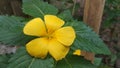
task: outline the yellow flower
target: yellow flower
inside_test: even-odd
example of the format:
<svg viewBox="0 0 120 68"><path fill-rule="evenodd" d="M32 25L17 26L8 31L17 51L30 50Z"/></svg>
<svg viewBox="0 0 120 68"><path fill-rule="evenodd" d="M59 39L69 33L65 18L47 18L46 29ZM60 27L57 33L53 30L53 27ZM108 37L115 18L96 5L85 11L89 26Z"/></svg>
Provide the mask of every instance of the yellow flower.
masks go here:
<svg viewBox="0 0 120 68"><path fill-rule="evenodd" d="M78 49L74 51L73 55L77 55L80 56L81 55L81 51L82 50Z"/></svg>
<svg viewBox="0 0 120 68"><path fill-rule="evenodd" d="M44 21L40 18L35 18L28 22L25 26L23 30L24 34L33 36L37 36L39 38L34 39L26 44L26 49L28 53L32 56L39 58L45 58L47 56L48 52L56 61L61 59L65 57L69 51L70 47L73 42L75 38L75 33L74 29L70 26L62 27L64 25L64 21L57 17L58 16L50 15L45 15L44 17Z"/></svg>

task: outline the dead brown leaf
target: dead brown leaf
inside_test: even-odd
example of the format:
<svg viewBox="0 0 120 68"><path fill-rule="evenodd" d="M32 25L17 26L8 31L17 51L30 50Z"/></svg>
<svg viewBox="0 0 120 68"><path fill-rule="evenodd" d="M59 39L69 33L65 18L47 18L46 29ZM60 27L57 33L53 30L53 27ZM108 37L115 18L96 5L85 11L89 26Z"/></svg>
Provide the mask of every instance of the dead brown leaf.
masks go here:
<svg viewBox="0 0 120 68"><path fill-rule="evenodd" d="M81 51L81 56L84 56L85 59L91 61L91 63L94 63L95 55L94 53L89 52L85 51Z"/></svg>

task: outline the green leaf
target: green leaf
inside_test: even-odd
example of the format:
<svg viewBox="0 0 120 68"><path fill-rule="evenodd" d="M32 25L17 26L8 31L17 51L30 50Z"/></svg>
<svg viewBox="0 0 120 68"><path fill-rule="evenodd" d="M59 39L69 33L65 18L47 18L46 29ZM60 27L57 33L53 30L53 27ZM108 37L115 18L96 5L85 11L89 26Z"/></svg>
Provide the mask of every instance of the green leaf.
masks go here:
<svg viewBox="0 0 120 68"><path fill-rule="evenodd" d="M93 30L92 32L92 29L87 26L82 22L76 21L71 21L73 22L68 22L64 25L67 26L71 26L75 29L76 35L76 39L73 44L71 48L73 51L77 49L86 50L84 51L92 52L96 54L104 54L109 55L110 53L109 49L108 48L99 37Z"/></svg>
<svg viewBox="0 0 120 68"><path fill-rule="evenodd" d="M102 63L98 68L114 68L106 64Z"/></svg>
<svg viewBox="0 0 120 68"><path fill-rule="evenodd" d="M10 59L9 55L0 55L0 68L7 68L9 57Z"/></svg>
<svg viewBox="0 0 120 68"><path fill-rule="evenodd" d="M7 68L53 68L54 64L54 62L53 58L49 57L48 57L45 59L39 59L32 57L29 55L28 54L26 51L25 47L22 47L18 49L15 55L13 55L13 57L9 60L9 64Z"/></svg>
<svg viewBox="0 0 120 68"><path fill-rule="evenodd" d="M69 55L71 56L67 56L65 59L58 62L57 63L56 68L97 68L97 66L93 65L91 62L84 59L82 58L84 57Z"/></svg>
<svg viewBox="0 0 120 68"><path fill-rule="evenodd" d="M7 65L9 64L1 63L0 64L0 68L7 68Z"/></svg>
<svg viewBox="0 0 120 68"><path fill-rule="evenodd" d="M62 12L57 16L59 17L65 21L69 21L73 20L71 13L69 10L66 10Z"/></svg>
<svg viewBox="0 0 120 68"><path fill-rule="evenodd" d="M6 63L6 60L7 62L9 58L5 55L0 55L0 63L3 62L1 63Z"/></svg>
<svg viewBox="0 0 120 68"><path fill-rule="evenodd" d="M102 58L95 58L94 61L94 65L99 66L101 64Z"/></svg>
<svg viewBox="0 0 120 68"><path fill-rule="evenodd" d="M58 9L51 5L46 2L44 2L40 0L23 0L23 12L31 16L36 17L42 17L42 19L44 15L49 14L53 14L54 15L58 13Z"/></svg>
<svg viewBox="0 0 120 68"><path fill-rule="evenodd" d="M111 54L110 57L111 61L110 59L110 65L115 66L113 65L117 62L115 61L118 59L117 55L119 54L115 55L117 54Z"/></svg>
<svg viewBox="0 0 120 68"><path fill-rule="evenodd" d="M5 44L10 45L24 45L29 41L34 38L32 37L30 37L23 34L23 28L25 23L22 23L22 22L24 19L13 16L9 17L11 16L0 16L0 41Z"/></svg>

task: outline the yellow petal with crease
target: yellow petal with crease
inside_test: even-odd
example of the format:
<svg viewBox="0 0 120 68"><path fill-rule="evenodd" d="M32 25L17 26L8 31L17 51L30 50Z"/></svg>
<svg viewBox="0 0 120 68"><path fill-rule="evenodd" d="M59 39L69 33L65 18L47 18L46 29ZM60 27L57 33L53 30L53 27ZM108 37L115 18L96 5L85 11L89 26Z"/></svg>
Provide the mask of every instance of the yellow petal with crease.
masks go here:
<svg viewBox="0 0 120 68"><path fill-rule="evenodd" d="M62 26L64 25L64 21L57 17L58 16L50 15L45 15L44 18L48 31L48 33L51 33L58 29Z"/></svg>
<svg viewBox="0 0 120 68"><path fill-rule="evenodd" d="M75 37L75 32L73 28L69 26L68 27L64 27L57 30L55 32L53 35L57 40L66 46L69 46L73 43L76 36Z"/></svg>
<svg viewBox="0 0 120 68"><path fill-rule="evenodd" d="M66 56L69 51L69 47L66 47L60 43L55 39L51 39L49 42L48 47L49 45L48 50L49 48L49 53L53 56L56 61L60 60Z"/></svg>
<svg viewBox="0 0 120 68"><path fill-rule="evenodd" d="M39 38L35 39L31 41L26 45L26 49L28 53L32 56L39 58L45 58L46 57L48 52L48 47L47 49L48 45L48 39L46 38Z"/></svg>
<svg viewBox="0 0 120 68"><path fill-rule="evenodd" d="M23 32L27 35L38 36L42 36L46 34L46 30L45 25L41 18L37 18L33 19L26 24L23 30Z"/></svg>

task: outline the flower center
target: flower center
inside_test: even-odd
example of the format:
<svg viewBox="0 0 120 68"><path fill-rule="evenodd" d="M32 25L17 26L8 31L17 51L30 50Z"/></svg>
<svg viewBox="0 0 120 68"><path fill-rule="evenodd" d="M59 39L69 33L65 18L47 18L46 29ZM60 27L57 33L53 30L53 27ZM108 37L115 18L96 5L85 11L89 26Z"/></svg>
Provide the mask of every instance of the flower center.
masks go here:
<svg viewBox="0 0 120 68"><path fill-rule="evenodd" d="M47 34L45 37L49 38L47 39L52 39L53 37L53 35L51 34Z"/></svg>

